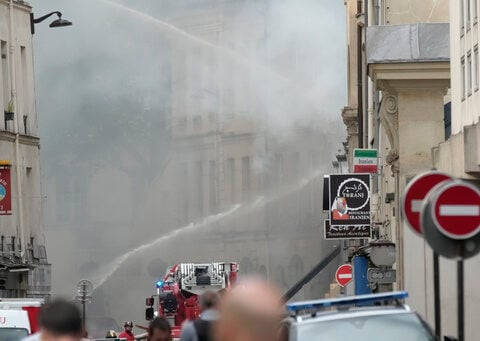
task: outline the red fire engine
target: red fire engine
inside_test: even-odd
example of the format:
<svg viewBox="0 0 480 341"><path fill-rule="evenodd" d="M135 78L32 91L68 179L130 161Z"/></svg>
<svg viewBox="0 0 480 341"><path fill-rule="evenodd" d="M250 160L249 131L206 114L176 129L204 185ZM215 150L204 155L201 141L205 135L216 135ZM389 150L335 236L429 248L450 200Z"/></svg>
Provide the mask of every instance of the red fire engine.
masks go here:
<svg viewBox="0 0 480 341"><path fill-rule="evenodd" d="M172 328L172 337L179 338L183 321L197 319L200 313L199 304L199 296L206 291L213 291L220 292L229 288L236 283L237 279L238 265L232 262L208 263L203 264L189 263L181 263L169 268L164 279L156 283L157 290L157 294L147 298L146 302L149 307L146 312L146 320L152 320L156 315L165 317L169 321Z"/></svg>

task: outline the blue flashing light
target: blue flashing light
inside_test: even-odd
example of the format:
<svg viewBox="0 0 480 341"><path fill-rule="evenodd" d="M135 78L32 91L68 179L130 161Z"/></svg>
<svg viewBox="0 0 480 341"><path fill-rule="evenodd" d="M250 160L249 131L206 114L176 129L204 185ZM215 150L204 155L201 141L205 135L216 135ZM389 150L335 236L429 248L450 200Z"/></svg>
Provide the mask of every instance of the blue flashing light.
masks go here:
<svg viewBox="0 0 480 341"><path fill-rule="evenodd" d="M162 288L164 283L165 282L160 280L156 282L156 288Z"/></svg>
<svg viewBox="0 0 480 341"><path fill-rule="evenodd" d="M392 292L375 294L370 294L353 296L330 299L313 300L287 304L287 310L291 313L296 313L301 311L318 310L338 306L351 306L359 304L364 305L373 304L377 302L398 300L407 298L409 294L405 291Z"/></svg>

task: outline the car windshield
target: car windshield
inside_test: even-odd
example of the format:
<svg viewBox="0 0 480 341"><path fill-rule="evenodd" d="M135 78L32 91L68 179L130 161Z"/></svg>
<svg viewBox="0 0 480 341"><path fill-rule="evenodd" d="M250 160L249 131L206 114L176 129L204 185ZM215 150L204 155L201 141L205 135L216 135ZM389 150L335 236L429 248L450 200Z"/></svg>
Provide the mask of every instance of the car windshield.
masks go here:
<svg viewBox="0 0 480 341"><path fill-rule="evenodd" d="M382 340L397 341L432 341L435 339L421 321L418 316L412 313L405 314L395 314L364 316L359 316L348 318L323 321L316 323L309 323L298 326L298 341L302 341L306 340L310 341L331 340L341 341L345 340L368 341Z"/></svg>
<svg viewBox="0 0 480 341"><path fill-rule="evenodd" d="M19 341L24 339L24 338L28 336L28 332L27 329L19 328L0 328L0 340L5 341Z"/></svg>

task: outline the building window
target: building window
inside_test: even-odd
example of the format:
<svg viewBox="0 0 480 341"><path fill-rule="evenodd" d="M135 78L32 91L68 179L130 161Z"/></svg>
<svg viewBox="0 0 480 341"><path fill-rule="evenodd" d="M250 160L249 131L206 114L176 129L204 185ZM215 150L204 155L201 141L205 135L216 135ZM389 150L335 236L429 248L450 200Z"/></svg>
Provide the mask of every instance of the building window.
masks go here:
<svg viewBox="0 0 480 341"><path fill-rule="evenodd" d="M296 180L299 176L300 158L300 153L298 152L294 152L292 156L292 178Z"/></svg>
<svg viewBox="0 0 480 341"><path fill-rule="evenodd" d="M230 159L227 159L226 172L228 187L229 201L232 205L235 201L235 161L233 158L229 158Z"/></svg>
<svg viewBox="0 0 480 341"><path fill-rule="evenodd" d="M216 213L217 209L217 204L216 183L216 163L214 160L210 160L209 163L209 204L210 212L211 214Z"/></svg>
<svg viewBox="0 0 480 341"><path fill-rule="evenodd" d="M203 213L203 201L204 197L203 186L203 166L202 161L197 161L195 165L196 171L196 185L197 189L196 192L197 196L196 200L197 200L196 204L198 216L202 217Z"/></svg>
<svg viewBox="0 0 480 341"><path fill-rule="evenodd" d="M477 10L478 6L477 1L479 0L472 0L471 11L472 11L473 23L476 24L478 20Z"/></svg>
<svg viewBox="0 0 480 341"><path fill-rule="evenodd" d="M208 120L210 124L214 124L215 122L215 120L216 116L214 112L209 112L208 116Z"/></svg>
<svg viewBox="0 0 480 341"><path fill-rule="evenodd" d="M274 185L278 188L281 184L283 180L283 158L282 154L277 153L276 155L275 153L274 166L274 173L273 171L274 177Z"/></svg>
<svg viewBox="0 0 480 341"><path fill-rule="evenodd" d="M461 62L461 97L463 101L465 98L465 59L466 58L462 57Z"/></svg>
<svg viewBox="0 0 480 341"><path fill-rule="evenodd" d="M180 192L179 194L180 198L180 206L182 207L181 212L181 216L180 221L186 223L190 220L189 198L189 194L188 171L188 167L186 163L181 163L179 171L179 176L178 180Z"/></svg>
<svg viewBox="0 0 480 341"><path fill-rule="evenodd" d="M216 84L217 78L217 57L215 53L212 52L215 50L207 50L207 68L208 72L207 77L207 88L210 93L212 93L216 94L217 92L217 88Z"/></svg>
<svg viewBox="0 0 480 341"><path fill-rule="evenodd" d="M22 79L22 93L23 99L22 97L23 109L23 114L27 115L30 111L29 105L30 103L30 98L28 80L28 76L29 72L28 68L26 51L26 47L22 46L20 48L21 59L21 63L22 71L21 69Z"/></svg>
<svg viewBox="0 0 480 341"><path fill-rule="evenodd" d="M250 158L247 156L242 158L242 188L243 200L247 200L249 199L249 195L251 183L250 161Z"/></svg>
<svg viewBox="0 0 480 341"><path fill-rule="evenodd" d="M193 118L193 126L195 131L197 131L201 129L202 123L202 116L200 115L194 115Z"/></svg>
<svg viewBox="0 0 480 341"><path fill-rule="evenodd" d="M467 24L467 30L471 29L470 28L471 22L471 11L470 0L466 0L466 16L467 21L466 26Z"/></svg>
<svg viewBox="0 0 480 341"><path fill-rule="evenodd" d="M28 135L28 115L24 115L23 118L24 134L27 135Z"/></svg>
<svg viewBox="0 0 480 341"><path fill-rule="evenodd" d="M472 93L472 71L473 73L472 66L472 56L470 51L467 56L467 68L466 72L467 82L467 93L469 97Z"/></svg>
<svg viewBox="0 0 480 341"><path fill-rule="evenodd" d="M478 46L476 46L474 50L474 88L476 92L479 88L479 80L480 76L479 63L479 55Z"/></svg>
<svg viewBox="0 0 480 341"><path fill-rule="evenodd" d="M72 199L72 195L75 190L72 178L68 176L60 176L56 178L56 196L58 200L57 203L57 211L56 209L57 219L61 222L68 222L72 220L73 212Z"/></svg>
<svg viewBox="0 0 480 341"><path fill-rule="evenodd" d="M9 84L8 61L7 56L8 54L7 49L7 45L6 41L0 41L1 64L0 75L0 87L2 87L2 91L0 94L0 104L2 104L1 110L6 109L8 104L10 95L9 88Z"/></svg>
<svg viewBox="0 0 480 341"><path fill-rule="evenodd" d="M223 100L224 110L228 117L233 117L235 112L235 96L236 72L234 63L230 61L225 63L225 67L224 74L228 74L230 77L225 77L224 81Z"/></svg>

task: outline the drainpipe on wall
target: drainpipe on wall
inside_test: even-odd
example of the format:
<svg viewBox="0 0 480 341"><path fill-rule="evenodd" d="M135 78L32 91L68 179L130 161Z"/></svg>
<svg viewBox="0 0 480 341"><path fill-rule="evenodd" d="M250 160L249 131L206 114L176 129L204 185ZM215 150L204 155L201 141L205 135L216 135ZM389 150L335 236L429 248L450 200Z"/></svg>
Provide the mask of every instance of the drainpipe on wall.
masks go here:
<svg viewBox="0 0 480 341"><path fill-rule="evenodd" d="M9 50L11 67L10 68L11 92L11 99L14 105L14 108L16 112L14 116L15 149L15 167L17 187L18 221L18 226L20 237L21 248L20 249L22 262L25 263L25 250L26 246L25 241L25 237L23 221L23 206L22 183L22 168L20 164L19 139L19 123L18 118L20 114L17 97L16 86L16 61L15 57L14 30L13 0L10 0L9 7L9 24L10 42Z"/></svg>
<svg viewBox="0 0 480 341"><path fill-rule="evenodd" d="M403 230L400 218L400 178L399 165L394 165L395 187L395 224L397 244L396 250L397 254L397 262L398 262L396 267L397 271L397 290L404 290L404 239Z"/></svg>
<svg viewBox="0 0 480 341"><path fill-rule="evenodd" d="M370 105L370 99L369 101L371 85L368 78L367 65L366 53L365 48L367 44L367 38L366 31L369 24L369 0L364 0L364 26L363 30L364 44L362 44L362 51L365 55L365 58L362 58L362 67L364 71L362 74L363 79L362 80L363 84L365 84L365 89L362 89L364 96L363 102L365 107L365 113L367 117L364 123L364 139L363 143L366 148L371 148L369 138L372 130L370 126L371 120L372 105Z"/></svg>
<svg viewBox="0 0 480 341"><path fill-rule="evenodd" d="M358 133L358 147L363 149L363 142L364 138L363 135L364 131L363 126L363 85L362 87L363 79L363 74L362 41L362 27L360 23L361 22L357 22L357 103L357 111ZM362 0L357 0L357 15L356 13L357 20L362 14Z"/></svg>

